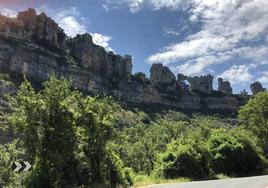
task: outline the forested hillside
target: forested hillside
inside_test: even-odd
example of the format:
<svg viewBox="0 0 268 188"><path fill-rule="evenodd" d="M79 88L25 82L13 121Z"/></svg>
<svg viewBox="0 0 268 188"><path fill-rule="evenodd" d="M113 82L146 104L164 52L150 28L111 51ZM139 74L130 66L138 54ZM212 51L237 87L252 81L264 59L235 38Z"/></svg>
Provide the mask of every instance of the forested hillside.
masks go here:
<svg viewBox="0 0 268 188"><path fill-rule="evenodd" d="M1 133L12 132L13 136L11 141L5 139L5 144L0 145L0 185L6 187L18 187L21 174L12 172L10 167L12 162L19 160L29 161L33 166L31 171L24 173L22 181L23 187L125 187L146 182L158 182L173 179L186 181L202 179L216 179L223 176L241 176L262 173L267 166L267 162L268 130L268 92L260 92L255 96L244 106L240 110L237 118L219 115L206 116L202 114L184 114L178 111L166 110L157 112L130 107L109 97L95 97L87 96L76 90L71 89L71 82L63 78L59 79L54 76L44 83L41 89L36 90L27 79L20 85L17 94L10 92L9 97L5 94L0 96L5 100L1 108ZM8 77L3 77L7 85L12 85Z"/></svg>

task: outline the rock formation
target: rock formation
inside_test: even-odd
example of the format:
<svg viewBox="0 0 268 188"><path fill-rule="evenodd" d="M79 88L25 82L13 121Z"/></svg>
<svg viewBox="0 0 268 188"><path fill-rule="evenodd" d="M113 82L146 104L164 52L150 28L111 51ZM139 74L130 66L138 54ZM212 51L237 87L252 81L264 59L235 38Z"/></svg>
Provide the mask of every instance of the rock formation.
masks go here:
<svg viewBox="0 0 268 188"><path fill-rule="evenodd" d="M232 95L232 88L229 81L223 81L223 80L222 78L218 78L218 91L220 91L228 95Z"/></svg>
<svg viewBox="0 0 268 188"><path fill-rule="evenodd" d="M156 83L171 83L175 81L176 79L175 75L172 73L168 67L164 66L161 64L154 64L151 66L150 73L150 77L151 81L155 82Z"/></svg>
<svg viewBox="0 0 268 188"><path fill-rule="evenodd" d="M51 19L44 13L39 14L41 15L37 15L35 9L28 9L27 11L19 12L16 18L9 18L4 16L0 16L0 32L7 37L11 36L14 37L19 38L23 40L32 40L42 44L46 47L54 47L58 48L63 47L65 42L66 36L62 29Z"/></svg>
<svg viewBox="0 0 268 188"><path fill-rule="evenodd" d="M85 34L83 35L78 35L75 37L71 39L67 40L68 47L75 60L76 60L78 64L95 72L103 73L107 75L117 74L118 75L127 75L131 74L132 70L132 57L128 55L124 57L117 55L112 52L107 53L105 49L104 48L93 43L91 34Z"/></svg>
<svg viewBox="0 0 268 188"><path fill-rule="evenodd" d="M180 82L186 80L190 83L190 90L193 92L199 92L209 94L213 91L213 85L212 87L213 80L213 76L209 75L203 76L199 76L189 77L182 74L178 74L178 79Z"/></svg>
<svg viewBox="0 0 268 188"><path fill-rule="evenodd" d="M130 55L122 56L118 55L111 52L107 52L104 48L93 43L91 34L78 35L72 38L67 38L62 29L52 20L43 13L37 15L33 8L18 14L17 18L9 18L4 16L0 16L0 73L6 73L18 79L26 75L28 79L38 84L42 83L48 79L49 75L54 74L59 77L62 76L72 79L73 87L82 91L87 94L96 95L110 95L127 103L138 105L146 105L162 107L169 107L192 111L222 111L230 113L236 112L240 105L243 105L247 99L238 95L223 95L215 94L212 86L213 78L211 75L190 77L180 74L176 78L169 68L160 64L153 64L151 68L150 80L140 73L142 79L138 79L131 75L132 71L132 59ZM221 91L230 94L231 92L228 82L221 82ZM10 92L7 87L0 83L0 92L4 93Z"/></svg>
<svg viewBox="0 0 268 188"><path fill-rule="evenodd" d="M261 83L257 81L258 82L255 82L250 85L250 89L251 89L253 95L255 95L260 92L267 90L264 88L263 87Z"/></svg>

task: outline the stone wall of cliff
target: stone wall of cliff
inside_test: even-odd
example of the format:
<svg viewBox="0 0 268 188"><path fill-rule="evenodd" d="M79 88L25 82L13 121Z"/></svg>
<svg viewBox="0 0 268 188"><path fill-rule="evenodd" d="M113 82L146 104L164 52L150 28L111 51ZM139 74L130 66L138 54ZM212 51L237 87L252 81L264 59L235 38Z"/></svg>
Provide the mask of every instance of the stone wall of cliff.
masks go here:
<svg viewBox="0 0 268 188"><path fill-rule="evenodd" d="M48 79L49 75L54 74L58 76L64 76L73 80L73 87L81 90L86 93L92 94L111 95L128 103L152 105L156 105L160 107L169 107L182 109L202 111L205 110L214 110L234 112L243 104L247 101L249 95L233 95L230 87L230 83L221 81L220 86L218 91L213 90L212 84L213 78L211 75L198 77L188 77L181 74L176 77L167 67L160 64L152 65L150 79L145 78L137 79L132 73L132 58L128 55L123 56L108 52L104 48L93 43L91 34L78 35L73 38L68 38L60 27L43 13L38 16L33 8L18 14L17 18L9 18L4 16L0 16L0 72L7 73L21 78L24 74L31 80L41 83ZM189 85L184 81L189 81Z"/></svg>

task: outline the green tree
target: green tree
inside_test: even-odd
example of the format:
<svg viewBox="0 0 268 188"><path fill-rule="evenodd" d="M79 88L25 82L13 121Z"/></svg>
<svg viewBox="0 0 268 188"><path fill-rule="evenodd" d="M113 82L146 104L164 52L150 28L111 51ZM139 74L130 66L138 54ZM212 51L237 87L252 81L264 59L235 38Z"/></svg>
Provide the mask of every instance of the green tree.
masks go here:
<svg viewBox="0 0 268 188"><path fill-rule="evenodd" d="M97 98L89 97L83 97L79 94L69 98L67 102L67 106L69 106L69 111L72 115L77 126L76 134L79 139L76 152L80 162L80 170L83 175L81 176L86 178L81 179L81 182L85 185L89 185L93 183L100 184L105 184L109 183L113 184L123 183L121 178L117 178L121 172L120 169L117 169L118 165L117 154L113 152L113 153L106 147L109 141L113 138L114 134L114 117L113 115L116 108L121 108L110 98L105 98L101 100ZM111 177L116 174L118 174L118 176ZM113 173L109 172L113 169Z"/></svg>
<svg viewBox="0 0 268 188"><path fill-rule="evenodd" d="M76 141L74 123L67 107L64 102L69 96L74 94L70 89L70 83L64 79L57 80L54 75L44 85L44 89L37 93L28 81L25 81L20 87L17 98L18 105L16 111L12 114L11 119L12 124L16 126L20 134L28 159L34 166L33 172L27 182L29 187L72 187L76 184L75 181L77 177L77 161L74 154L74 149Z"/></svg>
<svg viewBox="0 0 268 188"><path fill-rule="evenodd" d="M33 164L33 170L27 181L27 187L64 187L89 186L99 184L102 186L110 184L114 187L119 184L126 185L132 182L131 181L118 154L109 149L108 142L114 137L114 113L115 109L120 108L111 98L85 97L80 92L72 91L70 82L63 78L58 79L53 75L44 85L43 90L36 92L32 86L27 80L22 84L16 97L17 103L15 110L12 114L9 119L11 123L16 129L22 141L22 145L28 160Z"/></svg>
<svg viewBox="0 0 268 188"><path fill-rule="evenodd" d="M266 155L268 155L268 92L261 92L249 100L247 104L242 107L239 111L239 118L241 122L241 123L247 125L250 130L260 138L260 143L263 148L264 148Z"/></svg>
<svg viewBox="0 0 268 188"><path fill-rule="evenodd" d="M156 160L156 155L160 152L165 151L167 145L173 140L179 139L187 131L188 123L184 121L175 121L168 117L164 118L160 117L155 122L149 125L145 124L141 122L137 122L137 124L130 127L127 127L117 134L117 137L115 141L118 146L117 150L121 158L126 166L131 168L137 173L144 173L150 175L153 171Z"/></svg>

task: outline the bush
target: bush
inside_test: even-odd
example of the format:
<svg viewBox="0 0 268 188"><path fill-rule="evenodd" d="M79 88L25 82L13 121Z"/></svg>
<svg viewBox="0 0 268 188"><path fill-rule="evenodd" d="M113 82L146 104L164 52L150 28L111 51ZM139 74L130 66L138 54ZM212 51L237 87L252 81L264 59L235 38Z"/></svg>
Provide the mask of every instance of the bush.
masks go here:
<svg viewBox="0 0 268 188"><path fill-rule="evenodd" d="M159 155L158 166L155 173L159 176L163 176L165 178L173 178L171 179L182 177L187 177L195 179L198 178L202 178L211 177L212 173L210 166L210 159L211 159L209 151L204 147L197 145L194 146L190 144L183 144L175 141L167 146L167 150L163 153Z"/></svg>
<svg viewBox="0 0 268 188"><path fill-rule="evenodd" d="M130 173L129 169L125 169L122 162L120 158L116 153L111 151L108 155L109 176L110 182L112 187L116 187L119 183L120 185L125 187L129 186L133 184L133 180L131 176L131 171Z"/></svg>
<svg viewBox="0 0 268 188"><path fill-rule="evenodd" d="M255 172L262 169L263 165L264 158L261 152L261 150L256 144L253 137L249 133L244 130L240 129L235 129L231 131L228 131L224 129L220 129L218 130L214 130L208 142L209 148L213 156L213 168L215 172L219 173L223 173L229 175L244 175Z"/></svg>

